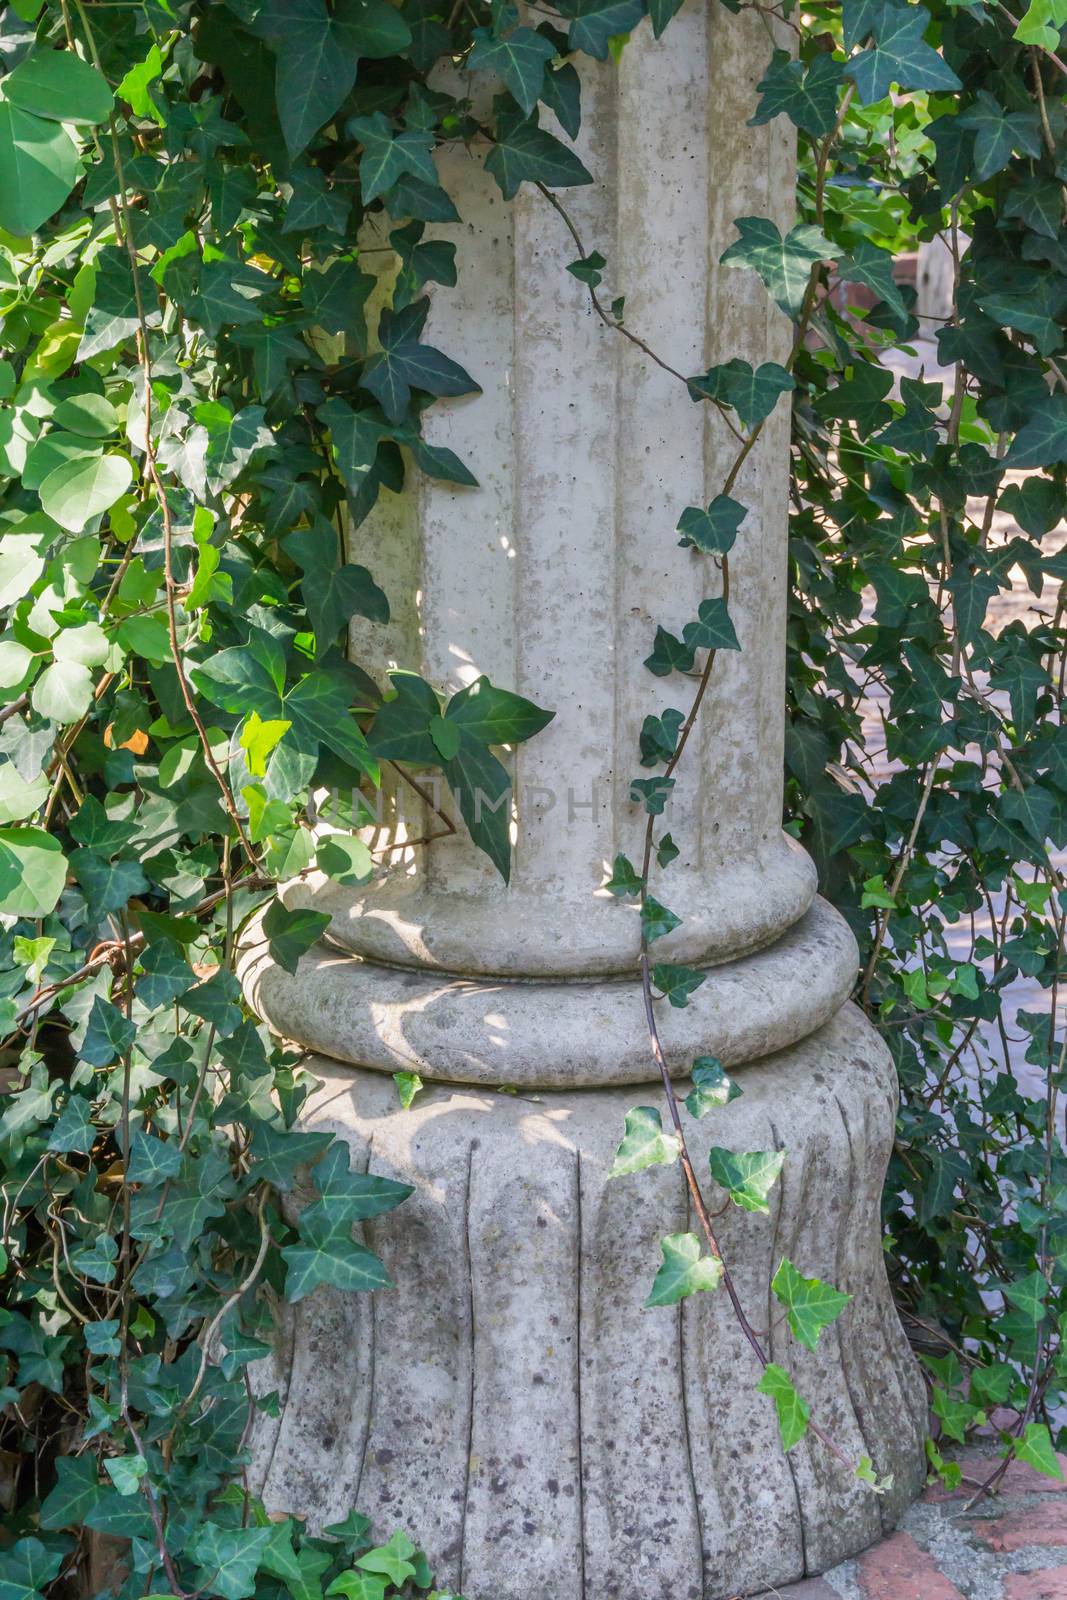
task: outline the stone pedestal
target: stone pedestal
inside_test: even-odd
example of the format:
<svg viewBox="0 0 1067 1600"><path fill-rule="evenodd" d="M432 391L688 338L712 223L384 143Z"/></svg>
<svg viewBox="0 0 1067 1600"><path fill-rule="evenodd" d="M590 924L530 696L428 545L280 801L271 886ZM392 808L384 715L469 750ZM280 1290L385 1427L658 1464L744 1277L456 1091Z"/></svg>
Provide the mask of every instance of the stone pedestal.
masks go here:
<svg viewBox="0 0 1067 1600"><path fill-rule="evenodd" d="M721 654L666 820L681 853L662 880L662 898L684 921L655 954L709 969L686 1010L659 1009L669 1071L684 1080L696 1054L715 1054L739 1076L743 1097L692 1127L694 1165L705 1173L707 1145L789 1151L769 1219L728 1209L718 1223L744 1306L832 1434L896 1483L880 1500L812 1440L783 1455L772 1410L724 1294L700 1295L672 1309L643 1310L663 1236L692 1226L677 1166L605 1183L627 1108L663 1103L643 1023L636 914L597 888L617 851L639 860L644 815L628 798L643 717L690 704L691 682L653 677L642 664L658 622L677 633L722 582L714 563L676 545L678 515L718 493L737 446L720 416L593 315L585 289L564 269L577 252L558 214L528 186L506 207L474 154L461 148L441 160L464 225L437 230L456 243L460 286L435 293L427 337L464 363L486 392L427 412L428 434L471 464L479 490L428 482L382 503L353 541L394 602L389 629L356 626L360 662L413 667L448 691L485 674L556 712L550 727L514 754L513 876L507 886L463 835L389 853L389 867L361 893L312 878L285 895L332 914L326 941L290 975L271 964L255 925L245 939L243 978L251 1002L279 1033L319 1053L311 1068L324 1082L304 1118L349 1140L355 1163L413 1184L411 1200L368 1228L398 1287L370 1298L317 1292L289 1315L277 1359L282 1415L256 1435L256 1477L269 1499L322 1523L358 1504L384 1535L401 1524L426 1548L439 1582L475 1600L642 1600L751 1594L838 1562L873 1540L919 1487L924 1393L888 1296L877 1211L894 1122L895 1084L885 1048L847 999L856 971L855 943L840 918L816 898L812 863L781 831L788 415L773 415L732 491L749 509L732 557L731 609L742 651ZM562 196L587 247L606 255L609 293L625 295L627 323L686 374L732 358L783 360L790 331L752 275L718 266L739 215L791 223L792 154L785 126L747 128L770 45L762 22L699 2L687 4L657 45L640 29L617 66L584 63L582 157L599 182ZM792 1340L768 1285L782 1255L855 1296L813 1354ZM424 828L388 795L374 846L396 845ZM433 1085L403 1112L389 1073L414 1070Z"/></svg>

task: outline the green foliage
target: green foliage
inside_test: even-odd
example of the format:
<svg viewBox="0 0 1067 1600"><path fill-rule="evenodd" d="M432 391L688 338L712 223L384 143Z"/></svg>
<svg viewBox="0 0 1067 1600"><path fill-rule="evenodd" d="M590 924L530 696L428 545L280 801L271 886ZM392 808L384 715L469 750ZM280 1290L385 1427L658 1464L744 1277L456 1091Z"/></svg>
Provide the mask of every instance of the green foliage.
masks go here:
<svg viewBox="0 0 1067 1600"><path fill-rule="evenodd" d="M1032 1427L1062 1443L1065 1165L1062 1134L1064 882L1056 854L1067 843L1062 735L1067 417L1058 379L1067 324L1062 190L1064 77L1052 59L1064 20L1040 4L1016 24L993 9L846 0L843 11L817 5L794 72L772 60L764 101L798 124L801 155L799 227L819 228L827 243L810 338L795 356L787 824L817 860L822 891L846 914L861 944L860 999L894 1056L904 1097L886 1197L890 1267L911 1334L932 1359L939 1431L961 1440L995 1407L1018 1414L1004 1447L1026 1453ZM909 288L893 281L885 251L912 251L939 234L959 266L945 323L919 324ZM831 54L855 89L833 146L802 87ZM885 355L919 337L924 374L895 384ZM1007 614L1001 600L1021 573L1027 587ZM843 291L824 294L834 270Z"/></svg>
<svg viewBox="0 0 1067 1600"><path fill-rule="evenodd" d="M787 1452L803 1439L807 1431L810 1414L810 1406L797 1392L787 1372L780 1366L772 1362L767 1364L756 1387L762 1393L771 1397L774 1402L782 1446Z"/></svg>
<svg viewBox="0 0 1067 1600"><path fill-rule="evenodd" d="M772 1280L771 1287L777 1299L787 1310L789 1325L795 1337L808 1348L813 1350L817 1347L821 1331L838 1318L852 1297L815 1278L804 1278L787 1258L783 1258Z"/></svg>
<svg viewBox="0 0 1067 1600"><path fill-rule="evenodd" d="M721 1260L702 1253L700 1241L693 1233L666 1236L661 1242L663 1260L646 1303L648 1307L672 1305L698 1291L712 1291L721 1283L723 1269Z"/></svg>
<svg viewBox="0 0 1067 1600"><path fill-rule="evenodd" d="M0 1123L6 1225L5 1450L19 1462L19 1506L0 1581L19 1600L74 1579L85 1528L131 1540L122 1600L165 1592L374 1600L430 1587L427 1564L402 1532L376 1547L358 1515L312 1539L294 1521L272 1522L237 1484L255 1406L245 1371L269 1347L272 1297L296 1302L319 1285L388 1292L386 1272L358 1230L405 1200L405 1186L350 1171L347 1147L296 1124L314 1084L244 1009L232 967L237 928L256 911L276 962L292 971L326 925L277 889L313 871L372 891L376 862L360 837L385 765L441 774L473 839L509 877L510 748L540 733L552 713L483 678L449 699L410 671L381 682L344 652L349 621L389 621L364 523L383 490L400 495L427 476L476 493L470 466L422 436L428 407L479 395L479 378L426 338L428 287L456 284L456 250L425 229L460 220L435 154L460 140L483 158L503 197L595 182L571 145L582 119L574 52L614 61L669 25L678 0L565 0L545 19L483 0L439 13L383 0L192 0L134 8L18 0L0 36L0 695L0 996L10 1080ZM723 263L756 275L795 329L789 359L753 367L733 354L684 383L736 436L739 458L705 506L674 505L664 519L714 579L680 637L655 625L645 664L679 702L645 719L630 796L648 831L640 866L618 855L605 888L638 904L652 1044L662 1006L687 1006L705 970L647 956L679 924L652 882L690 843L654 835L717 651L742 649L729 612L729 555L749 533L738 473L757 430L785 403L794 416L787 817L862 944L860 998L894 1054L905 1095L887 1202L891 1258L913 1326L932 1338L940 1428L960 1439L996 1406L1020 1414L1003 1448L1055 1475L1062 1395L1067 1169L1055 1115L1066 1046L1059 1016L1067 892L1051 851L1067 845L1067 748L1061 735L1067 567L1056 531L1067 505L1065 164L1059 5L1035 0L1020 20L990 7L819 0L803 17L796 60L769 48L754 124L785 115L800 131L800 217L793 227L744 216ZM895 380L883 357L920 330L891 258L940 232L957 257L953 312L936 334L943 377ZM667 1237L649 1305L670 1306L727 1278L717 1247L686 1233ZM796 1338L811 1349L848 1297L783 1261L773 1284ZM763 1214L787 1155L712 1147L709 1174L742 1209ZM612 1176L679 1160L681 1140L644 1107L629 1113ZM700 1057L685 1104L693 1118L724 1117L738 1090L715 1059ZM758 1387L774 1400L786 1450L804 1436L810 1412L783 1367L766 1364ZM1021 571L1034 604L1002 626L991 608ZM595 296L608 261L592 240L569 270ZM863 704L872 685L884 697L885 759ZM1039 1011L1005 1001L1017 977L1049 1000ZM339 796L330 833L316 826L312 795ZM1029 1079L1020 1079L1009 1046L1021 1035ZM360 253L366 222L390 248ZM405 1106L422 1085L396 1074Z"/></svg>
<svg viewBox="0 0 1067 1600"><path fill-rule="evenodd" d="M670 1164L678 1159L679 1143L675 1135L663 1132L661 1114L657 1108L637 1107L625 1114L625 1134L608 1175L612 1178L632 1174L653 1165Z"/></svg>

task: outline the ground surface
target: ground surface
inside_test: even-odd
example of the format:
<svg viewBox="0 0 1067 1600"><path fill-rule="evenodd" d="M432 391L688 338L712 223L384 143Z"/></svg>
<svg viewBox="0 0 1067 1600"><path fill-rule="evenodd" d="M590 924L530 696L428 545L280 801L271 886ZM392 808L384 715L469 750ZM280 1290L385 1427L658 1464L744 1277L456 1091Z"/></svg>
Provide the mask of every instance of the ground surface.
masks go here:
<svg viewBox="0 0 1067 1600"><path fill-rule="evenodd" d="M908 1512L895 1535L820 1578L766 1593L784 1600L1067 1600L1067 1478L1057 1483L1016 1462L1008 1469L999 1495L970 1505L975 1489L996 1466L996 1456L975 1448L960 1455L965 1481L951 1496L939 1488L930 1489ZM1067 1475L1067 1458L1060 1458Z"/></svg>

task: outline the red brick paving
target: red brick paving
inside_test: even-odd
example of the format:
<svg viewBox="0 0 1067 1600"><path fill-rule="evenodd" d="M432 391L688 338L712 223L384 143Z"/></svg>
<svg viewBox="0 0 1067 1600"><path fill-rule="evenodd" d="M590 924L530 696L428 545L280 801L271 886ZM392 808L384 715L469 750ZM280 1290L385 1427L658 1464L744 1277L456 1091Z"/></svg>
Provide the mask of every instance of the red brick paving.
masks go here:
<svg viewBox="0 0 1067 1600"><path fill-rule="evenodd" d="M963 1600L961 1593L940 1570L932 1556L922 1551L908 1533L898 1532L864 1553L859 1559L857 1574L860 1588L866 1600Z"/></svg>
<svg viewBox="0 0 1067 1600"><path fill-rule="evenodd" d="M968 1525L990 1550L997 1552L1011 1552L1030 1546L1056 1546L1067 1545L1067 1507L1061 1497L1046 1496L1035 1505L1015 1511L1008 1511L993 1520L972 1522Z"/></svg>
<svg viewBox="0 0 1067 1600"><path fill-rule="evenodd" d="M1004 1600L1067 1600L1067 1567L1059 1567L1039 1572L1024 1574L1008 1574L1005 1580Z"/></svg>
<svg viewBox="0 0 1067 1600"><path fill-rule="evenodd" d="M936 1485L928 1488L922 1499L950 1525L953 1537L943 1543L932 1535L929 1513L920 1513L912 1523L920 1539L953 1551L952 1570L969 1594L965 1559L968 1545L974 1550L976 1578L981 1571L984 1595L991 1576L1000 1600L1067 1600L1067 1566L1059 1553L1067 1544L1067 1479L1055 1481L1018 1462L1011 1465L1001 1482L1001 1492L966 1512L964 1507L978 1485L986 1480L997 1466L997 1455L980 1446L960 1451L957 1458L966 1482L951 1493ZM856 1584L864 1600L965 1600L965 1594L906 1529L902 1529L858 1557L842 1574L845 1592L854 1593ZM814 1578L776 1592L782 1600L840 1600L832 1573L828 1579ZM1038 1570L1020 1571L1039 1560L1045 1550L1047 1563ZM1059 1459L1067 1475L1067 1456Z"/></svg>

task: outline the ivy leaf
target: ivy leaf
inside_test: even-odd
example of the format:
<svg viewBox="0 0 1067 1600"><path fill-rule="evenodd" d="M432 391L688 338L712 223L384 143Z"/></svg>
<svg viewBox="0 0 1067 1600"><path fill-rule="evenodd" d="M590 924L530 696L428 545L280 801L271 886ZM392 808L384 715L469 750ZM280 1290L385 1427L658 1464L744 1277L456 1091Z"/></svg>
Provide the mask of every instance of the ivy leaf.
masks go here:
<svg viewBox="0 0 1067 1600"><path fill-rule="evenodd" d="M401 1588L409 1578L416 1577L416 1568L411 1559L416 1556L415 1546L402 1531L396 1531L386 1545L373 1548L357 1559L356 1566L366 1571L385 1575L394 1587Z"/></svg>
<svg viewBox="0 0 1067 1600"><path fill-rule="evenodd" d="M802 1439L807 1431L810 1407L798 1394L787 1372L775 1363L768 1363L757 1385L758 1391L772 1397L775 1404L780 1435L783 1449L788 1452Z"/></svg>
<svg viewBox="0 0 1067 1600"><path fill-rule="evenodd" d="M657 864L664 869L670 865L678 856L680 852L669 832L662 837L657 846L656 853Z"/></svg>
<svg viewBox="0 0 1067 1600"><path fill-rule="evenodd" d="M694 1087L686 1097L685 1102L688 1112L695 1118L701 1118L710 1110L723 1108L742 1093L740 1086L729 1077L718 1058L708 1055L695 1058L691 1075Z"/></svg>
<svg viewBox="0 0 1067 1600"><path fill-rule="evenodd" d="M686 624L683 630L683 636L687 649L691 652L702 649L713 650L722 649L739 650L740 646L724 598L714 597L701 601L697 620Z"/></svg>
<svg viewBox="0 0 1067 1600"><path fill-rule="evenodd" d="M754 370L749 362L736 358L712 368L704 374L688 380L689 393L694 400L709 398L730 406L735 410L744 428L750 430L770 415L782 393L794 391L796 385L792 375L778 363L767 361Z"/></svg>
<svg viewBox="0 0 1067 1600"><path fill-rule="evenodd" d="M511 779L507 770L488 748L472 737L462 737L456 756L443 763L443 770L472 839L492 860L506 884L510 876L511 841L510 836L511 810Z"/></svg>
<svg viewBox="0 0 1067 1600"><path fill-rule="evenodd" d="M69 135L59 124L24 111L6 98L0 101L0 226L16 236L29 235L65 203L80 175L77 150Z"/></svg>
<svg viewBox="0 0 1067 1600"><path fill-rule="evenodd" d="M190 1553L199 1564L200 1571L198 1575L200 1586L227 1600L245 1600L254 1593L261 1557L271 1537L270 1528L254 1527L226 1528L210 1521L198 1521L190 1545Z"/></svg>
<svg viewBox="0 0 1067 1600"><path fill-rule="evenodd" d="M838 272L841 279L861 284L869 289L889 306L892 312L902 321L907 319L908 311L893 275L893 255L888 251L882 250L864 239L848 255L838 262Z"/></svg>
<svg viewBox="0 0 1067 1600"><path fill-rule="evenodd" d="M749 126L763 125L784 112L798 128L816 138L823 138L832 131L836 120L843 65L828 53L821 53L808 65L792 58L787 51L775 49L768 71L757 87L762 97L756 113L749 121Z"/></svg>
<svg viewBox="0 0 1067 1600"><path fill-rule="evenodd" d="M656 940L665 936L681 925L681 919L655 899L648 896L641 907L640 915L643 938L646 944L650 944Z"/></svg>
<svg viewBox="0 0 1067 1600"><path fill-rule="evenodd" d="M124 907L133 896L147 893L149 886L139 862L127 860L108 861L94 851L77 849L70 857L71 871L85 893L90 917L95 921L100 921Z"/></svg>
<svg viewBox="0 0 1067 1600"><path fill-rule="evenodd" d="M1039 400L1029 408L1029 418L1019 430L1004 459L1005 466L1012 468L1035 468L1067 463L1067 396L1057 391Z"/></svg>
<svg viewBox="0 0 1067 1600"><path fill-rule="evenodd" d="M418 128L395 132L389 120L379 111L370 116L354 118L348 123L348 131L364 146L360 161L360 182L363 201L367 203L390 190L400 177L407 174L434 185L438 183L438 175L431 156L432 136Z"/></svg>
<svg viewBox="0 0 1067 1600"><path fill-rule="evenodd" d="M416 1096L424 1086L423 1081L418 1073L410 1072L397 1072L392 1075L397 1088L397 1095L403 1110L409 1109Z"/></svg>
<svg viewBox="0 0 1067 1600"><path fill-rule="evenodd" d="M47 1548L37 1537L21 1538L0 1556L0 1592L6 1600L41 1600L42 1593L56 1577L66 1558L63 1548ZM71 1458L59 1457L57 1466ZM55 1497L54 1490L47 1503L51 1504Z"/></svg>
<svg viewBox="0 0 1067 1600"><path fill-rule="evenodd" d="M894 83L901 89L955 90L962 87L958 75L923 38L931 20L929 11L920 5L900 4L900 0L885 0L870 26L874 36L873 46L846 62L843 73L855 83L861 104L870 105L885 98Z"/></svg>
<svg viewBox="0 0 1067 1600"><path fill-rule="evenodd" d="M58 839L41 829L29 827L0 827L0 912L8 916L36 918L49 916L57 904L66 879L67 863Z"/></svg>
<svg viewBox="0 0 1067 1600"><path fill-rule="evenodd" d="M235 413L224 403L208 401L193 407L193 416L204 432L206 439L205 463L207 488L215 492L230 485L259 453L277 451L278 446L272 431L265 426L265 409L258 405L244 407Z"/></svg>
<svg viewBox="0 0 1067 1600"><path fill-rule="evenodd" d="M607 1175L609 1179L638 1172L652 1165L673 1163L679 1156L680 1144L675 1135L663 1132L660 1110L650 1107L636 1107L626 1113L624 1137L617 1150L613 1164Z"/></svg>
<svg viewBox="0 0 1067 1600"><path fill-rule="evenodd" d="M630 785L630 801L641 804L648 815L661 815L675 783L675 779L660 775L646 779L632 779Z"/></svg>
<svg viewBox="0 0 1067 1600"><path fill-rule="evenodd" d="M640 734L639 743L642 765L649 766L668 761L674 754L680 731L685 719L683 713L673 708L667 708L659 718L651 715L645 717Z"/></svg>
<svg viewBox="0 0 1067 1600"><path fill-rule="evenodd" d="M775 224L767 218L745 217L734 221L740 238L726 250L721 258L723 264L748 268L756 272L779 307L792 317L800 312L808 286L812 267L818 262L835 256L835 249L816 226L796 225L783 237Z"/></svg>
<svg viewBox="0 0 1067 1600"><path fill-rule="evenodd" d="M453 696L445 709L444 718L465 734L486 745L507 745L522 742L536 735L553 720L554 712L543 710L522 696L497 688L483 675Z"/></svg>
<svg viewBox="0 0 1067 1600"><path fill-rule="evenodd" d="M540 97L547 64L557 53L555 45L542 35L527 27L518 27L507 35L495 37L488 28L475 28L472 35L473 47L465 64L470 71L486 70L496 72L527 116L532 113Z"/></svg>
<svg viewBox="0 0 1067 1600"><path fill-rule="evenodd" d="M366 568L358 564L338 564L338 541L334 529L320 522L309 529L301 529L283 539L283 548L301 568L301 590L314 630L320 654L333 644L340 630L357 614L379 623L388 622L390 613L387 598Z"/></svg>
<svg viewBox="0 0 1067 1600"><path fill-rule="evenodd" d="M91 1108L89 1102L80 1095L70 1094L54 1124L48 1140L48 1149L67 1154L71 1153L86 1154L90 1152L95 1141L95 1130L91 1118Z"/></svg>
<svg viewBox="0 0 1067 1600"><path fill-rule="evenodd" d="M303 909L289 910L280 899L274 899L263 920L263 930L267 937L271 958L290 974L296 974L300 958L314 946L331 920L329 914Z"/></svg>
<svg viewBox="0 0 1067 1600"><path fill-rule="evenodd" d="M564 16L572 19L568 35L568 46L571 51L580 50L600 61L607 60L610 39L630 32L642 19L645 9L643 0L563 0L558 9Z"/></svg>
<svg viewBox="0 0 1067 1600"><path fill-rule="evenodd" d="M313 1225L335 1221L345 1221L352 1224L373 1218L395 1208L413 1192L411 1185L369 1173L351 1170L349 1146L341 1139L335 1139L311 1172L311 1178L320 1198L302 1211L302 1222Z"/></svg>
<svg viewBox="0 0 1067 1600"><path fill-rule="evenodd" d="M659 1269L645 1306L650 1307L676 1304L694 1292L715 1290L721 1282L723 1271L722 1260L708 1255L702 1255L701 1243L691 1232L667 1236L661 1240L663 1263Z"/></svg>
<svg viewBox="0 0 1067 1600"><path fill-rule="evenodd" d="M797 1340L811 1350L816 1349L821 1331L839 1316L852 1297L815 1278L804 1278L787 1258L783 1258L770 1286L778 1300L787 1310L790 1328Z"/></svg>
<svg viewBox="0 0 1067 1600"><path fill-rule="evenodd" d="M986 89L979 89L974 103L958 116L959 126L975 133L973 179L980 184L1007 166L1016 148L1033 159L1041 156L1041 141L1038 117L1034 112L1009 112Z"/></svg>
<svg viewBox="0 0 1067 1600"><path fill-rule="evenodd" d="M257 21L257 31L266 38L277 58L276 95L279 118L290 158L304 150L316 132L336 113L354 84L360 57L383 58L405 48L411 41L411 32L397 10L382 0L338 0L331 13L324 0L270 0Z"/></svg>
<svg viewBox="0 0 1067 1600"><path fill-rule="evenodd" d="M603 886L608 892L617 898L630 898L639 895L643 886L643 880L625 855L620 853L615 856L612 873Z"/></svg>
<svg viewBox="0 0 1067 1600"><path fill-rule="evenodd" d="M256 1170L263 1180L283 1192L293 1189L300 1168L313 1164L333 1142L334 1134L327 1132L308 1132L275 1128L264 1122L257 1122L253 1130L250 1150L256 1162Z"/></svg>
<svg viewBox="0 0 1067 1600"><path fill-rule="evenodd" d="M369 748L381 759L432 765L437 761L437 750L430 733L430 722L440 716L440 702L433 688L416 674L407 672L393 672L389 679L393 692L392 697L385 700L379 709L368 737Z"/></svg>
<svg viewBox="0 0 1067 1600"><path fill-rule="evenodd" d="M350 1570L341 1573L332 1581L326 1592L327 1596L342 1595L347 1600L385 1600L387 1583L384 1577Z"/></svg>
<svg viewBox="0 0 1067 1600"><path fill-rule="evenodd" d="M179 1175L184 1164L184 1155L177 1140L165 1141L140 1129L132 1135L130 1153L126 1172L127 1182L151 1187L159 1185L166 1181Z"/></svg>
<svg viewBox="0 0 1067 1600"><path fill-rule="evenodd" d="M364 307L377 282L373 275L363 272L355 260L335 260L323 271L307 269L301 283L301 301L317 326L334 335L347 334L361 351L366 348L367 334Z"/></svg>
<svg viewBox="0 0 1067 1600"><path fill-rule="evenodd" d="M703 553L726 554L733 546L741 523L747 514L747 508L726 494L718 494L705 510L691 506L683 512L676 529L682 534L679 544L683 547L697 548Z"/></svg>
<svg viewBox="0 0 1067 1600"><path fill-rule="evenodd" d="M321 1283L346 1291L363 1291L392 1287L392 1281L378 1257L364 1246L352 1241L352 1223L319 1215L310 1223L300 1225L301 1243L282 1248L281 1254L288 1268L285 1285L285 1298L291 1304L297 1303Z"/></svg>
<svg viewBox="0 0 1067 1600"><path fill-rule="evenodd" d="M743 1210L764 1214L769 1214L768 1197L781 1171L785 1158L785 1151L735 1153L722 1147L712 1147L709 1153L709 1164L713 1181L726 1190L733 1202Z"/></svg>
<svg viewBox="0 0 1067 1600"><path fill-rule="evenodd" d="M694 665L694 653L692 649L661 626L658 625L651 654L643 663L649 671L658 676L666 676L675 671L688 672Z"/></svg>
<svg viewBox="0 0 1067 1600"><path fill-rule="evenodd" d="M652 968L651 980L653 984L670 1003L674 1007L681 1009L688 1005L690 996L706 981L707 974L680 964L660 962Z"/></svg>
<svg viewBox="0 0 1067 1600"><path fill-rule="evenodd" d="M113 1004L101 996L95 995L80 1053L84 1060L97 1067L106 1067L121 1059L133 1048L137 1035L136 1025Z"/></svg>
<svg viewBox="0 0 1067 1600"><path fill-rule="evenodd" d="M537 111L522 121L516 117L499 119L496 140L485 161L486 170L496 179L505 199L512 199L523 182L539 182L550 188L584 185L593 181L592 176L574 152L538 125Z"/></svg>
<svg viewBox="0 0 1067 1600"><path fill-rule="evenodd" d="M1047 1423L1030 1422L1026 1426L1022 1437L1014 1442L1013 1452L1015 1457L1044 1475L1063 1482L1064 1473L1060 1460L1053 1447Z"/></svg>
<svg viewBox="0 0 1067 1600"><path fill-rule="evenodd" d="M429 301L424 298L398 312L383 311L379 326L380 352L373 356L364 370L362 383L379 401L390 421L399 422L404 417L414 388L436 396L454 396L481 392L480 388L463 368L436 349L418 341L429 310Z"/></svg>
<svg viewBox="0 0 1067 1600"><path fill-rule="evenodd" d="M41 1528L52 1530L89 1524L87 1520L99 1502L101 1495L101 1487L98 1480L95 1456L91 1454L83 1456L59 1455L55 1462L56 1483L40 1507L39 1520ZM62 1563L62 1556L56 1560L56 1571ZM16 1554L22 1542L14 1547Z"/></svg>

